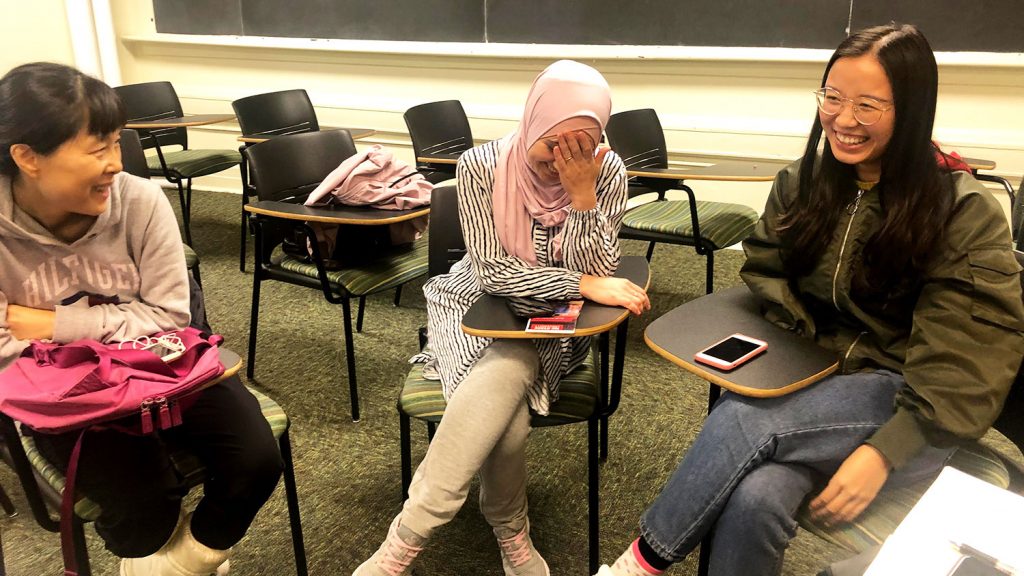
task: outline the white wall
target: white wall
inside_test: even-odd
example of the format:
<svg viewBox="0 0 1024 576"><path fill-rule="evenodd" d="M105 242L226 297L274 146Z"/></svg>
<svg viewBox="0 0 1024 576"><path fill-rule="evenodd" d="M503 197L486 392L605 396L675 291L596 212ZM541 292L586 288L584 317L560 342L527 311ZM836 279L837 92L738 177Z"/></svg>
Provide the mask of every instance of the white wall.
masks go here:
<svg viewBox="0 0 1024 576"><path fill-rule="evenodd" d="M0 14L4 15L0 20L0 74L20 64L35 61L49 61L75 65L66 13L64 0L0 0Z"/></svg>
<svg viewBox="0 0 1024 576"><path fill-rule="evenodd" d="M616 111L651 106L659 111L673 161L708 158L790 159L800 155L814 112L812 91L818 84L828 52L755 50L676 50L682 57L672 58L672 50L615 48L457 47L448 54L393 53L394 43L382 43L264 39L242 39L225 46L222 38L156 35L151 3L132 0L111 1L124 83L171 79L188 113L229 112L231 100L251 94L300 87L308 90L322 125L365 127L378 130L377 136L361 142L391 145L412 160L402 114L410 105L453 97L463 101L476 137L482 140L498 137L514 127L533 76L560 54L573 56L600 69L611 83ZM997 172L1019 181L1024 165L1024 57L1013 55L940 55L940 100L935 136L947 146L965 155L997 161ZM760 209L770 185L700 183L695 189L701 197L742 202ZM193 146L236 148L237 125L224 124L190 131ZM237 172L204 178L203 186L238 189ZM635 50L647 51L650 58L636 58ZM488 55L469 55L474 50Z"/></svg>

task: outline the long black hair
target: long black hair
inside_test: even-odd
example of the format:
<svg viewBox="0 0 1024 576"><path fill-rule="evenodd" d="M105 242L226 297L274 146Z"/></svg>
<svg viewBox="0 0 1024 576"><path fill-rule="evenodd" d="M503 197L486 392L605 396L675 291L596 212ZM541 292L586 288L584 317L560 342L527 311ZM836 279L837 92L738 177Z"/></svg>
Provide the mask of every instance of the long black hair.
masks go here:
<svg viewBox="0 0 1024 576"><path fill-rule="evenodd" d="M68 66L54 63L36 62L15 67L0 79L0 174L10 177L18 175L18 169L10 153L10 148L16 144L26 144L37 153L47 156L86 127L89 134L104 136L119 131L126 122L126 110L114 90L104 83Z"/></svg>
<svg viewBox="0 0 1024 576"><path fill-rule="evenodd" d="M895 120L892 136L881 158L881 178L878 184L884 220L879 230L867 240L863 252L863 264L853 271L853 289L854 293L880 293L906 279L915 282L922 274L951 214L954 197L952 179L940 172L931 138L936 106L938 72L934 55L925 37L912 25L889 24L861 30L846 38L839 46L826 66L821 83L823 88L833 65L839 58L872 55L879 61L887 76L893 92ZM836 226L843 210L852 202L857 190L855 166L844 164L836 159L826 138L822 154L818 153L823 128L817 112L800 167L798 200L780 217L777 227L790 249L786 259L787 272L794 277L809 273L819 260Z"/></svg>

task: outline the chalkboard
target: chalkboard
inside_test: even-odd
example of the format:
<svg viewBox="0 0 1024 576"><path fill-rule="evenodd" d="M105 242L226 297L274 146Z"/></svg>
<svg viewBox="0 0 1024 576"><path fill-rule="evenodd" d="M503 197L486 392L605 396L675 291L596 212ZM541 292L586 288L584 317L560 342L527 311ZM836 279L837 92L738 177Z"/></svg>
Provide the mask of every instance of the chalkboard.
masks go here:
<svg viewBox="0 0 1024 576"><path fill-rule="evenodd" d="M973 3L960 0L780 0L153 0L157 32L186 34L452 42L569 44L576 45L734 46L833 49L852 30L891 21L913 23L921 28L936 51L1024 52L1024 7L1021 0L981 0Z"/></svg>

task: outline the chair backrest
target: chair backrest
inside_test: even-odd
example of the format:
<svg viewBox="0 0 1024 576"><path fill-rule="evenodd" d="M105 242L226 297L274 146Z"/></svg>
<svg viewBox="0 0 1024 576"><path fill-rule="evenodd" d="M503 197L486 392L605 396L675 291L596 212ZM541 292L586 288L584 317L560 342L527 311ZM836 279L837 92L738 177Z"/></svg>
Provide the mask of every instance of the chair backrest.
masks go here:
<svg viewBox="0 0 1024 576"><path fill-rule="evenodd" d="M129 122L154 120L179 117L183 116L183 109L171 82L161 81L120 86L113 88L125 105ZM144 149L154 148L159 142L159 146L179 145L187 149L187 128L158 128L141 132L140 139Z"/></svg>
<svg viewBox="0 0 1024 576"><path fill-rule="evenodd" d="M343 161L356 153L356 148L348 130L330 130L288 135L272 139L254 146L247 147L243 152L249 164L258 199L265 200L300 202L332 171Z"/></svg>
<svg viewBox="0 0 1024 576"><path fill-rule="evenodd" d="M663 131L655 109L639 109L616 113L610 117L606 130L610 146L622 159L628 169L657 168L668 168L668 159L666 145Z"/></svg>
<svg viewBox="0 0 1024 576"><path fill-rule="evenodd" d="M150 176L146 158L138 132L131 129L123 129L120 136L121 158L124 171L139 177L148 179Z"/></svg>
<svg viewBox="0 0 1024 576"><path fill-rule="evenodd" d="M1024 364L1018 371L1017 376L1005 403L1002 411L993 426L997 430L1005 436L1022 451L1024 451ZM1024 267L1024 253L1018 250L1014 252L1018 262ZM1024 272L1021 276L1022 291L1024 291Z"/></svg>
<svg viewBox="0 0 1024 576"><path fill-rule="evenodd" d="M408 109L403 116L413 144L414 153L417 157L432 154L448 154L462 152L473 147L473 139L470 125L461 102L457 100L448 100L418 105Z"/></svg>
<svg viewBox="0 0 1024 576"><path fill-rule="evenodd" d="M431 196L430 217L430 228L428 250L428 276L431 277L448 272L453 264L459 261L465 255L466 249L462 233L457 201L457 188L453 186L442 186L434 189Z"/></svg>
<svg viewBox="0 0 1024 576"><path fill-rule="evenodd" d="M316 114L307 93L304 89L295 89L248 96L234 101L232 105L242 133L244 136L293 134L320 130Z"/></svg>

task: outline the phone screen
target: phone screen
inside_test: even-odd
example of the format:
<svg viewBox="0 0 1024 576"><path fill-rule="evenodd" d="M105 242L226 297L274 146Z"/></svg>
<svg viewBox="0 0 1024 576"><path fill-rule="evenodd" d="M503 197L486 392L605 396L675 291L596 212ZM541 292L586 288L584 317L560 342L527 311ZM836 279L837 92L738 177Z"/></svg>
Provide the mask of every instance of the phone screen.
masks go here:
<svg viewBox="0 0 1024 576"><path fill-rule="evenodd" d="M727 363L731 363L751 352L760 346L759 344L735 337L730 338L711 347L701 353L723 360Z"/></svg>

